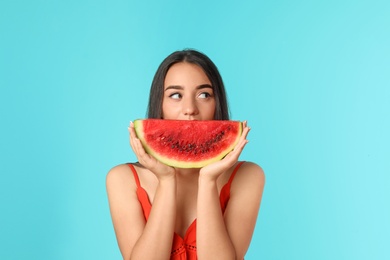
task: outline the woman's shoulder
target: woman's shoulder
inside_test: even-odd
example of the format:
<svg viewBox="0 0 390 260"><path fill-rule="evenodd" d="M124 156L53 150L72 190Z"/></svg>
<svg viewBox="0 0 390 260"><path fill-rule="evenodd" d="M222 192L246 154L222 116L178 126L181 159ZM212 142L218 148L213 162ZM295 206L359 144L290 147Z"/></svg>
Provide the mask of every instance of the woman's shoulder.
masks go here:
<svg viewBox="0 0 390 260"><path fill-rule="evenodd" d="M238 189L243 186L248 187L248 188L252 187L255 189L261 188L264 186L265 182L265 174L263 168L259 165L253 162L249 161L245 161L238 169L235 177L233 178L235 179L232 185L237 187Z"/></svg>
<svg viewBox="0 0 390 260"><path fill-rule="evenodd" d="M143 166L137 162L135 163L128 163L120 164L111 168L107 174L106 183L107 187L111 186L118 187L129 188L130 186L133 190L137 190L139 184L145 189L150 192L156 185L157 180L153 174Z"/></svg>
<svg viewBox="0 0 390 260"><path fill-rule="evenodd" d="M109 170L107 174L107 177L112 178L117 178L127 176L130 171L131 173L131 169L129 166L130 163L124 163L122 164L116 165Z"/></svg>
<svg viewBox="0 0 390 260"><path fill-rule="evenodd" d="M135 185L135 181L130 166L129 168L129 163L123 163L125 164L120 164L113 167L109 170L106 176L106 183L107 187L113 186L114 187L124 186L130 187Z"/></svg>
<svg viewBox="0 0 390 260"><path fill-rule="evenodd" d="M241 168L255 172L257 172L259 174L264 174L263 168L261 166L254 162L248 161L243 161L243 163L241 167L239 168Z"/></svg>
<svg viewBox="0 0 390 260"><path fill-rule="evenodd" d="M265 177L264 171L262 167L259 165L253 162L249 161L242 161L242 163L238 169L237 172L245 172L246 175L252 175L260 177Z"/></svg>

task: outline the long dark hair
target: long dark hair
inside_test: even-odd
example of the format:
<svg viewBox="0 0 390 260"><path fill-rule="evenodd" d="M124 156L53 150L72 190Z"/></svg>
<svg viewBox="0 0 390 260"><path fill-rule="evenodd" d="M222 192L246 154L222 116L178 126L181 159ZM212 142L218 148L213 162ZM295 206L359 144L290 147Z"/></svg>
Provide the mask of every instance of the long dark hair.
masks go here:
<svg viewBox="0 0 390 260"><path fill-rule="evenodd" d="M220 74L215 64L204 54L198 51L191 49L186 49L174 52L164 59L158 68L153 79L150 90L149 102L147 112L147 118L155 118L162 119L162 106L165 77L170 67L174 64L180 62L186 62L198 65L202 68L210 81L213 88L216 104L214 119L217 120L229 120L229 113L227 99L224 85Z"/></svg>

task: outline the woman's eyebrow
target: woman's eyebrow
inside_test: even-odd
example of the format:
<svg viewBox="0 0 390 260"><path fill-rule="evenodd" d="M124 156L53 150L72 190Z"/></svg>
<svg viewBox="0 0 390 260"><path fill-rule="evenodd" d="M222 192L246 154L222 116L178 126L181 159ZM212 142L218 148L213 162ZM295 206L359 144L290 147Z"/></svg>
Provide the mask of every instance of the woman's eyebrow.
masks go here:
<svg viewBox="0 0 390 260"><path fill-rule="evenodd" d="M213 87L209 84L203 84L198 86L197 85L197 89L209 88L213 89Z"/></svg>
<svg viewBox="0 0 390 260"><path fill-rule="evenodd" d="M170 89L179 90L183 90L184 88L183 86L177 85L173 85L166 87L164 91L166 91ZM213 87L209 84L204 84L197 86L196 89L201 89L208 88L213 89Z"/></svg>
<svg viewBox="0 0 390 260"><path fill-rule="evenodd" d="M179 90L183 90L184 88L182 86L176 85L170 85L172 86L167 86L169 87L165 88L165 91L171 89Z"/></svg>

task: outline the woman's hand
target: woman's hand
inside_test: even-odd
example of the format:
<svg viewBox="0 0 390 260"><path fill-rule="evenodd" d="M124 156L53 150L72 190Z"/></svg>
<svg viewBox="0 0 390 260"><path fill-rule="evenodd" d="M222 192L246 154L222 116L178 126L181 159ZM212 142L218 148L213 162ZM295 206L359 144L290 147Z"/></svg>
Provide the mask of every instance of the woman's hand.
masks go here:
<svg viewBox="0 0 390 260"><path fill-rule="evenodd" d="M248 141L246 138L250 129L247 125L247 121L243 121L243 131L241 136L237 144L233 150L229 153L221 160L208 165L204 167L200 170L200 177L210 178L211 180L215 180L223 173L232 167L238 160L240 155Z"/></svg>
<svg viewBox="0 0 390 260"><path fill-rule="evenodd" d="M160 162L156 159L148 154L146 152L143 147L141 142L137 137L135 131L133 122L130 122L130 126L128 128L130 136L130 144L132 148L138 159L139 163L148 169L153 173L154 173L159 180L166 178L175 177L175 169Z"/></svg>

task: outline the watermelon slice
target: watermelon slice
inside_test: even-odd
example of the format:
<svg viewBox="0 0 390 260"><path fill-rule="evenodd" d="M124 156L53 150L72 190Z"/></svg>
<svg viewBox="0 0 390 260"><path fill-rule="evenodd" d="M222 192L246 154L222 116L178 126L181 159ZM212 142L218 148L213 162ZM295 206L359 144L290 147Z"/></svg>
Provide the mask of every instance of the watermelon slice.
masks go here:
<svg viewBox="0 0 390 260"><path fill-rule="evenodd" d="M179 168L199 168L221 159L235 147L242 133L242 123L238 121L220 120L204 120L200 121L184 120L140 119L134 121L135 133L140 140L146 152L165 164Z"/></svg>

